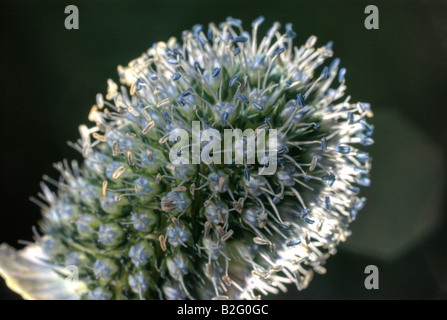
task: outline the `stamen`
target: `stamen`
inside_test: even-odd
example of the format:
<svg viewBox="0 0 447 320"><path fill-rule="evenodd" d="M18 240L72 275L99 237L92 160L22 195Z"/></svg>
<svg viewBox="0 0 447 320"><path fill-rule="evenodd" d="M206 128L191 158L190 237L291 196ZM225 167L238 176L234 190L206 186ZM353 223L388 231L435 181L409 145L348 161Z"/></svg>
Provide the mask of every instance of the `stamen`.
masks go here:
<svg viewBox="0 0 447 320"><path fill-rule="evenodd" d="M206 238L209 234L211 229L211 222L207 220L205 223L204 228L205 232L204 230L204 235Z"/></svg>
<svg viewBox="0 0 447 320"><path fill-rule="evenodd" d="M274 51L271 55L271 58L274 59L278 56L283 52L286 50L283 48L278 48L278 49Z"/></svg>
<svg viewBox="0 0 447 320"><path fill-rule="evenodd" d="M148 161L151 162L153 161L153 154L151 150L147 150L146 153L147 153Z"/></svg>
<svg viewBox="0 0 447 320"><path fill-rule="evenodd" d="M159 241L161 249L164 252L166 252L167 249L166 244L165 237L162 235L159 236Z"/></svg>
<svg viewBox="0 0 447 320"><path fill-rule="evenodd" d="M299 239L295 239L297 240L288 241L286 244L287 247L293 247L301 244L301 240Z"/></svg>
<svg viewBox="0 0 447 320"><path fill-rule="evenodd" d="M222 276L222 279L224 283L228 286L231 286L232 282L230 277L226 274L227 275Z"/></svg>
<svg viewBox="0 0 447 320"><path fill-rule="evenodd" d="M212 73L212 77L217 77L219 74L221 70L221 69L217 67L213 69Z"/></svg>
<svg viewBox="0 0 447 320"><path fill-rule="evenodd" d="M331 211L331 204L330 197L326 196L325 199L325 206L327 211Z"/></svg>
<svg viewBox="0 0 447 320"><path fill-rule="evenodd" d="M147 132L155 125L155 123L153 120L149 122L147 126L143 128L142 132L144 135L148 133Z"/></svg>
<svg viewBox="0 0 447 320"><path fill-rule="evenodd" d="M253 240L255 244L262 245L269 245L272 243L268 240L263 238L258 237L254 237Z"/></svg>
<svg viewBox="0 0 447 320"><path fill-rule="evenodd" d="M181 73L179 72L175 72L172 76L172 80L175 81L176 81L181 78Z"/></svg>
<svg viewBox="0 0 447 320"><path fill-rule="evenodd" d="M257 109L260 111L263 111L263 109L262 105L261 105L258 103L254 101L252 101L252 105Z"/></svg>
<svg viewBox="0 0 447 320"><path fill-rule="evenodd" d="M115 139L115 141L113 141L113 148L112 146L113 152L113 156L119 156L117 155L121 154L121 152L118 147L118 143Z"/></svg>
<svg viewBox="0 0 447 320"><path fill-rule="evenodd" d="M233 234L234 233L233 230L229 230L225 235L221 237L220 241L223 242L224 242L230 238Z"/></svg>
<svg viewBox="0 0 447 320"><path fill-rule="evenodd" d="M317 154L316 156L315 154L312 158L311 164L309 168L309 171L313 172L317 164L318 158Z"/></svg>
<svg viewBox="0 0 447 320"><path fill-rule="evenodd" d="M346 70L345 68L341 68L339 71L338 75L338 79L339 83L342 83L344 81L345 73L346 75Z"/></svg>
<svg viewBox="0 0 447 320"><path fill-rule="evenodd" d="M219 192L223 192L225 186L226 178L224 177L220 177L218 183L218 188Z"/></svg>
<svg viewBox="0 0 447 320"><path fill-rule="evenodd" d="M248 105L250 102L247 97L243 94L241 93L237 93L236 96L237 99L246 105Z"/></svg>
<svg viewBox="0 0 447 320"><path fill-rule="evenodd" d="M205 265L206 273L207 275L210 279L214 277L214 273L212 269L212 267L210 263L206 263Z"/></svg>
<svg viewBox="0 0 447 320"><path fill-rule="evenodd" d="M102 188L102 193L104 197L107 197L107 189L108 183L107 181L103 181Z"/></svg>
<svg viewBox="0 0 447 320"><path fill-rule="evenodd" d="M172 216L171 219L172 222L177 226L183 229L184 229L184 226L176 217Z"/></svg>
<svg viewBox="0 0 447 320"><path fill-rule="evenodd" d="M107 138L105 136L101 135L100 134L95 132L95 134L94 132L92 136L94 136L92 137L100 141L105 142L107 141Z"/></svg>
<svg viewBox="0 0 447 320"><path fill-rule="evenodd" d="M171 133L172 132L168 132L166 135L159 139L158 143L161 144L162 144L168 140Z"/></svg>
<svg viewBox="0 0 447 320"><path fill-rule="evenodd" d="M113 173L112 177L113 179L117 179L124 173L125 169L125 167L124 166L120 166L120 167L116 169L117 170Z"/></svg>
<svg viewBox="0 0 447 320"><path fill-rule="evenodd" d="M141 111L143 115L148 122L151 122L152 120L151 116L147 113L147 112L144 108L142 109L141 110Z"/></svg>
<svg viewBox="0 0 447 320"><path fill-rule="evenodd" d="M157 103L156 108L159 108L165 105L170 103L170 99L168 98L166 98Z"/></svg>
<svg viewBox="0 0 447 320"><path fill-rule="evenodd" d="M231 79L229 83L229 87L231 88L237 80L239 76L239 73L236 73Z"/></svg>
<svg viewBox="0 0 447 320"><path fill-rule="evenodd" d="M225 232L222 227L218 225L217 227L216 225L216 229L218 233L220 238L224 237L225 233Z"/></svg>
<svg viewBox="0 0 447 320"><path fill-rule="evenodd" d="M134 164L133 155L131 151L129 150L127 153L127 159L128 163L130 166L134 166Z"/></svg>
<svg viewBox="0 0 447 320"><path fill-rule="evenodd" d="M234 206L236 211L241 214L242 212L242 211L244 204L245 199L242 196L235 204Z"/></svg>

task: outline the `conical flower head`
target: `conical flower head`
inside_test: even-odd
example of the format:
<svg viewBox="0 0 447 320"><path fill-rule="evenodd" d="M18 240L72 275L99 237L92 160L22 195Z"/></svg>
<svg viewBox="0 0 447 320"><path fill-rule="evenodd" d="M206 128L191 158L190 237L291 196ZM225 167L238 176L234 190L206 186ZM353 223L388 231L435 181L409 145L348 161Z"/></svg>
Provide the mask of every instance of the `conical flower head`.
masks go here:
<svg viewBox="0 0 447 320"><path fill-rule="evenodd" d="M148 51L125 67L119 66L120 86L109 79L107 95L98 94L89 116L94 126L79 126L80 139L71 145L83 154L85 160L82 166L64 161L56 165L61 174L61 180L46 179L57 188L53 190L43 184L40 205L44 214L40 229L45 235L36 235L36 244L19 253L4 245L0 248L0 271L12 288L29 298L147 299L198 299L257 298L265 294L285 291L287 283L295 283L299 291L307 287L315 272L325 273L324 263L349 234L348 226L366 202L359 194L359 187L369 185L370 156L362 148L373 143L371 136L374 128L365 120L373 115L368 103L353 103L345 95L345 68L339 69L340 60L333 57L332 42L316 49L316 37L312 36L300 47L293 47L294 32L288 23L283 34L279 23L275 23L259 41L258 30L264 18L253 20L251 32L244 31L240 19L229 18L218 26L212 23L206 29L199 25L183 33L180 42L174 38L154 44ZM78 281L69 285L63 280L69 266L75 271ZM52 291L46 290L42 279L55 285ZM33 287L25 278L26 271L33 275Z"/></svg>

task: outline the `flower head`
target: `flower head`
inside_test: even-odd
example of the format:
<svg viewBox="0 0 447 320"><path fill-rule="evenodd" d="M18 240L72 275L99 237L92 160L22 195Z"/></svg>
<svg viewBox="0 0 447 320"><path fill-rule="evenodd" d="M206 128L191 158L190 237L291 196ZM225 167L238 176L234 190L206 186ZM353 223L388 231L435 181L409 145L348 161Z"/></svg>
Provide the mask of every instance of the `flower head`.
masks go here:
<svg viewBox="0 0 447 320"><path fill-rule="evenodd" d="M205 29L200 24L183 33L180 42L174 38L154 44L148 51L125 67L119 66L120 86L109 79L107 95L98 94L89 116L94 127L80 126L80 139L72 145L83 154L85 160L82 166L64 161L56 165L61 175L60 181L46 180L56 185L54 191L43 184L41 229L45 236L37 235L32 254L29 249L17 253L5 245L0 248L0 271L12 288L29 298L148 299L203 299L252 298L286 289L286 284L295 283L299 291L307 287L315 272L325 273L324 262L349 235L348 227L366 201L358 195L360 186L369 186L370 156L360 148L371 144L373 128L365 119L373 115L368 103L353 103L345 95L345 68L339 69L340 59L333 59L332 42L316 49L317 37L311 36L301 48L292 46L296 35L289 23L282 34L279 22L275 23L259 41L257 36L263 17L253 20L251 32L244 31L240 20L231 17L218 26L212 23ZM194 133L193 120L198 124L198 135L175 150L179 132ZM66 265L75 266L80 280L69 286L63 278ZM234 143L222 146L221 141L226 129L239 130ZM276 133L261 150L255 143L269 130ZM42 279L50 281L57 290L47 291ZM28 272L35 278L32 286L24 275ZM256 150L258 162L248 159ZM181 158L191 150L193 157ZM252 135L239 135L250 130ZM227 155L230 162L221 159Z"/></svg>

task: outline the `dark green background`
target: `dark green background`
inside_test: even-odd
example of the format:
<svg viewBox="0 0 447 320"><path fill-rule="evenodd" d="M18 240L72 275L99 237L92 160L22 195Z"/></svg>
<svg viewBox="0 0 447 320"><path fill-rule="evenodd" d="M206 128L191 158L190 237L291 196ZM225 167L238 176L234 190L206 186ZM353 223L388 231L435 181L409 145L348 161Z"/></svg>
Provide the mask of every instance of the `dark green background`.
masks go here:
<svg viewBox="0 0 447 320"><path fill-rule="evenodd" d="M199 23L219 22L230 16L242 19L247 29L251 21L262 14L266 19L262 30L275 21L292 22L298 35L295 44L300 45L312 34L317 35L319 47L333 39L335 53L347 69L348 92L354 101L369 101L377 115L391 109L401 114L412 123L414 129L445 151L447 138L447 3L439 1L217 1L16 1L0 1L0 59L1 197L0 241L19 247L17 239L32 240L31 226L35 225L40 215L38 208L27 200L29 196L37 194L42 173L58 176L51 164L64 158L81 158L65 144L78 138L78 124L87 122L87 115L97 92L105 92L108 77L117 80L116 67L138 56L156 41L165 41L173 35L180 39L181 31ZM442 196L442 213L436 220L436 226L422 236L415 233L413 245L399 256L384 259L342 248L328 263L328 274L316 277L306 291L298 293L292 285L288 294L271 298L296 299L447 299L447 272L446 199ZM363 194L374 197L374 181L385 183L391 177L381 175L382 168L400 167L386 151L393 148L384 138L381 145L377 143L368 150L375 159L372 175L372 186ZM410 195L405 199L406 181L401 179L394 182L397 187L390 188L389 195L380 205L393 208L397 216L406 219L400 201L419 201ZM366 290L363 286L365 265L376 264L380 271L380 290ZM380 30L364 29L364 8L368 3L378 6L380 14ZM64 8L71 3L77 5L80 13L80 30L64 29ZM411 166L403 170L420 173L422 181L431 160L428 154L423 165ZM0 298L17 299L17 295L10 292L0 279ZM376 130L392 129L396 124L386 120L376 124ZM372 207L367 205L353 225L353 232L362 222L362 217ZM419 148L413 140L407 140L401 148ZM380 230L380 220L363 230ZM444 181L445 169L434 177ZM418 196L425 199L428 195L422 191ZM392 192L405 194L397 199Z"/></svg>

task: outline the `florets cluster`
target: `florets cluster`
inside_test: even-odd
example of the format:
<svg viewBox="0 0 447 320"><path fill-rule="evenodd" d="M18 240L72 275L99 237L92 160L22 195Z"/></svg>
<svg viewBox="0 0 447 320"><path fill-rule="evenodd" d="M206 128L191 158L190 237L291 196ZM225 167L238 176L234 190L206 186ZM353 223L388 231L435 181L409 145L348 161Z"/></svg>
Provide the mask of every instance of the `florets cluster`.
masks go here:
<svg viewBox="0 0 447 320"><path fill-rule="evenodd" d="M295 283L299 290L307 287L314 273L325 273L324 262L349 235L348 226L366 201L358 195L360 186L369 186L370 156L359 149L372 143L373 127L365 121L372 113L368 103L353 103L345 95L345 68L339 69L340 60L333 57L332 42L316 49L317 37L311 36L302 47L293 47L294 32L288 23L283 34L276 22L258 42L258 30L264 19L260 17L253 22L251 32L244 31L240 20L229 18L219 25L211 23L206 30L200 24L183 33L180 42L174 38L156 44L126 67L119 66L120 86L110 79L106 96L99 94L89 116L94 127L80 126L81 139L72 145L83 154L85 161L82 166L65 162L55 165L62 175L60 181L46 180L58 187L56 192L43 185L43 235L36 240L53 266L77 265L79 277L86 290L78 297L93 299L202 299L252 298L286 289L286 284ZM276 129L278 133L274 151L276 168L273 174L263 175L262 170L272 164L272 154L266 153L262 163L222 164L201 162L197 164L173 162L170 152L176 141L170 134L176 129L190 130L192 121L200 121L202 131L212 128L223 135L224 129L252 129L256 134L266 129ZM199 138L199 148L210 142ZM211 155L201 152L201 160ZM244 151L249 150L244 139Z"/></svg>

